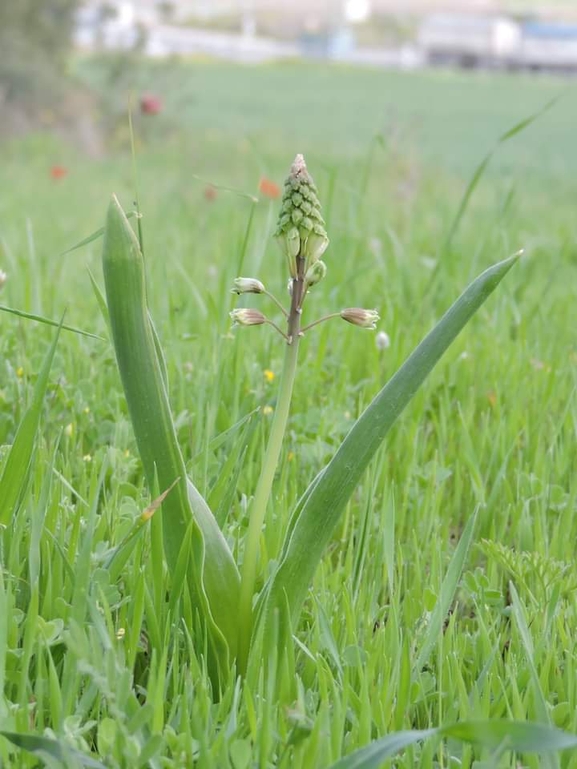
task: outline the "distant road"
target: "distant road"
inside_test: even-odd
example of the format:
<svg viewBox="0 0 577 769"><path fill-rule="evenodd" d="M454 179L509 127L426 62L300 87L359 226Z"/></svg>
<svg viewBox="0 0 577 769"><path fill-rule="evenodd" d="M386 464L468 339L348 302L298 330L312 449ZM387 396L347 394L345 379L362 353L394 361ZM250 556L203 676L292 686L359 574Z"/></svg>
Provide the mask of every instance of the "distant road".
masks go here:
<svg viewBox="0 0 577 769"><path fill-rule="evenodd" d="M297 44L278 41L272 39L239 35L182 27L159 25L149 29L146 47L146 51L150 56L161 57L172 55L186 55L205 54L237 61L256 62L299 56L301 52Z"/></svg>
<svg viewBox="0 0 577 769"><path fill-rule="evenodd" d="M172 55L188 56L202 54L240 62L256 63L278 59L295 58L303 56L303 48L296 42L286 42L268 38L247 36L182 27L159 25L149 29L145 52L152 57L164 57ZM381 66L389 68L409 69L422 65L422 57L414 47L406 46L398 49L355 49L327 57L331 59L370 66Z"/></svg>

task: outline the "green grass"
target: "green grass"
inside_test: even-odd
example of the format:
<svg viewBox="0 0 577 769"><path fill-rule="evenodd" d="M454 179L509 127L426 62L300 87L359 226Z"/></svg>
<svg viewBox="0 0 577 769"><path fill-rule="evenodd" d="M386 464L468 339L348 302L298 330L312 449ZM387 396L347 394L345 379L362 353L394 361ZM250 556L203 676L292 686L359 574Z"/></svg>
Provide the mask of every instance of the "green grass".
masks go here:
<svg viewBox="0 0 577 769"><path fill-rule="evenodd" d="M222 473L243 434L236 491L218 514L237 561L241 562L249 498L254 492L283 355L283 343L266 326L229 331L230 283L236 277L252 210L243 274L256 275L278 294L285 289L284 263L271 239L278 205L221 190L214 201L205 200L203 179L255 195L261 173L281 182L296 151L303 151L319 187L331 240L327 277L306 303L311 318L352 304L378 308L392 347L378 352L373 335L334 321L303 339L287 442L274 489L273 522L262 535L265 553L278 553L288 512L368 403L475 274L523 246L527 255L464 331L391 432L348 507L314 580L278 690L231 684L216 704L190 634L196 622L187 590L177 590L167 569L159 581L158 535L145 527L130 551L119 549L151 500L137 452L111 344L60 331L29 479L16 516L0 536L0 721L2 730L53 736L110 766L322 767L390 732L486 718L543 721L577 733L577 664L574 557L577 534L576 278L574 102L569 94L532 126L501 147L476 191L448 252L441 249L471 173L501 133L567 87L554 79L384 73L288 64L254 69L196 62L169 68L143 68L130 75L149 90L162 88L168 108L158 124L136 122L146 141L138 150L138 171L151 310L167 356L170 395L186 467L204 496L226 499ZM50 138L37 135L0 149L0 267L10 275L0 298L3 304L60 321L107 337L86 266L102 287L99 240L61 257L62 252L102 224L111 191L130 209L134 194L130 158L121 152L93 161ZM0 445L10 445L28 407L56 330L1 313ZM515 766L515 757L437 739L407 748L393 767ZM440 634L428 633L457 541L477 508L476 526L464 573ZM34 767L39 760L0 738L0 765ZM577 767L577 755L567 751L558 757L518 756L525 766ZM103 70L93 62L81 62L82 76L96 83ZM54 183L48 171L56 163L69 167L69 177ZM252 412L246 432L219 435ZM370 143L384 129L385 143Z"/></svg>

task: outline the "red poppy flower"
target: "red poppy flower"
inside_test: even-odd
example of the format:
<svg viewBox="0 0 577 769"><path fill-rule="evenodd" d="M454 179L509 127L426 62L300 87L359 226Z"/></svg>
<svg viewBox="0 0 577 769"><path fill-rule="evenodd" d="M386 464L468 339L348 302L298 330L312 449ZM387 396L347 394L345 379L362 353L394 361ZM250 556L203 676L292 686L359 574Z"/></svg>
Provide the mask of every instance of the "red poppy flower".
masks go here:
<svg viewBox="0 0 577 769"><path fill-rule="evenodd" d="M271 199L278 199L281 194L281 188L273 181L265 177L261 177L259 184L259 191L262 195Z"/></svg>
<svg viewBox="0 0 577 769"><path fill-rule="evenodd" d="M162 112L163 108L163 103L159 96L151 94L144 94L140 100L140 109L142 114L149 115L156 115Z"/></svg>
<svg viewBox="0 0 577 769"><path fill-rule="evenodd" d="M217 190L214 186L209 184L205 187L204 192L204 196L207 201L212 202L217 198L218 194Z"/></svg>
<svg viewBox="0 0 577 769"><path fill-rule="evenodd" d="M50 170L50 175L53 180L59 180L67 176L69 170L65 167L60 165L53 165Z"/></svg>

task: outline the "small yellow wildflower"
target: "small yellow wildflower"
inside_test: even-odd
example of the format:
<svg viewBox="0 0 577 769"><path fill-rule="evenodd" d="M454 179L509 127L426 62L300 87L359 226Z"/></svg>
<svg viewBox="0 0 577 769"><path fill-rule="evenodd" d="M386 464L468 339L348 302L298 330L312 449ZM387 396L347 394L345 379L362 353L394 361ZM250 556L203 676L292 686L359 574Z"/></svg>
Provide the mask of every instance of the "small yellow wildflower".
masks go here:
<svg viewBox="0 0 577 769"><path fill-rule="evenodd" d="M83 461L87 463L91 462L92 461L92 457L91 454L88 453L83 456Z"/></svg>
<svg viewBox="0 0 577 769"><path fill-rule="evenodd" d="M16 369L16 375L18 378L22 378L24 374L24 370L22 366L21 366Z"/></svg>
<svg viewBox="0 0 577 769"><path fill-rule="evenodd" d="M271 383L273 382L275 378L275 374L272 370L268 369L265 369L263 373L265 379L267 383Z"/></svg>
<svg viewBox="0 0 577 769"><path fill-rule="evenodd" d="M83 410L84 413L86 414L90 413L90 408L87 406L85 406Z"/></svg>
<svg viewBox="0 0 577 769"><path fill-rule="evenodd" d="M129 449L126 449L124 452L124 457L126 458L130 457L131 453Z"/></svg>
<svg viewBox="0 0 577 769"><path fill-rule="evenodd" d="M269 405L267 405L263 407L262 411L265 416L268 416L272 414L273 412L273 407Z"/></svg>
<svg viewBox="0 0 577 769"><path fill-rule="evenodd" d="M294 460L295 455L293 451L289 451L287 455L287 459L290 463L291 462Z"/></svg>
<svg viewBox="0 0 577 769"><path fill-rule="evenodd" d="M64 434L68 437L72 437L75 431L74 425L71 421L64 429Z"/></svg>

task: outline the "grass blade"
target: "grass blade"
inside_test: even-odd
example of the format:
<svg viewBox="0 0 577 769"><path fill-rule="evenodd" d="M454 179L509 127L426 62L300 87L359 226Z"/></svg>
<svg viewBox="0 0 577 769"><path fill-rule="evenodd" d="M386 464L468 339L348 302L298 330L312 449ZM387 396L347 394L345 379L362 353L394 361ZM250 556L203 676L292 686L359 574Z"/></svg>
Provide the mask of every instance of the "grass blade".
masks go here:
<svg viewBox="0 0 577 769"><path fill-rule="evenodd" d="M375 741L332 764L328 769L379 769L384 761L405 748L436 735L442 737L469 743L492 750L538 753L553 752L577 748L577 736L543 724L500 720L487 720L456 723L444 727L421 730L402 731L391 734Z"/></svg>
<svg viewBox="0 0 577 769"><path fill-rule="evenodd" d="M535 707L537 716L541 722L546 725L551 726L551 719L547 704L540 681L534 658L534 647L529 628L526 620L524 608L514 584L510 581L509 588L511 596L511 612L521 638L522 644L526 654L527 663L530 671L533 688ZM558 762L551 759L543 769L555 769L559 766Z"/></svg>
<svg viewBox="0 0 577 769"><path fill-rule="evenodd" d="M60 333L60 325L45 357L33 392L32 401L21 421L5 463L0 481L0 524L6 525L11 519L17 507L25 486L33 456L43 403L48 384L49 375Z"/></svg>
<svg viewBox="0 0 577 769"><path fill-rule="evenodd" d="M395 755L405 748L415 744L438 733L438 729L427 729L425 730L411 730L396 732L373 742L332 764L328 769L379 769L385 760Z"/></svg>
<svg viewBox="0 0 577 769"><path fill-rule="evenodd" d="M61 253L60 256L66 255L96 240L104 235L105 231L105 227L101 227L71 247ZM132 211L125 214L126 218L129 219L135 216L136 212Z"/></svg>
<svg viewBox="0 0 577 769"><path fill-rule="evenodd" d="M291 609L291 619L295 622L316 568L346 505L367 466L384 439L390 428L443 354L472 316L494 290L517 260L516 255L491 267L474 280L371 403L357 421L322 474L313 483L313 488L306 492L304 504L297 506L296 517L290 524L279 567L269 580L264 610L261 614L259 633L268 624L271 612L283 603L285 594ZM254 647L257 656L259 643Z"/></svg>
<svg viewBox="0 0 577 769"><path fill-rule="evenodd" d="M466 524L466 526L456 548L441 587L439 598L432 614L425 639L415 665L415 674L419 673L427 662L431 652L441 633L443 624L455 595L469 550L472 542L477 516L477 510Z"/></svg>
<svg viewBox="0 0 577 769"><path fill-rule="evenodd" d="M469 201L475 189L483 175L493 156L500 146L521 132L535 121L555 104L559 97L556 96L535 112L520 121L502 134L497 140L491 149L478 165L464 193L457 211L451 225L442 250L446 252L451 246L453 239L468 206Z"/></svg>
<svg viewBox="0 0 577 769"><path fill-rule="evenodd" d="M48 318L39 315L8 307L4 305L0 305L0 311L8 313L25 319L30 320L72 332L84 336L102 341L106 341L104 338L96 334L82 330Z"/></svg>
<svg viewBox="0 0 577 769"><path fill-rule="evenodd" d="M443 736L471 743L494 750L504 748L509 751L542 753L559 751L577 748L577 735L560 730L554 727L537 723L501 720L463 722L440 728L439 733Z"/></svg>
<svg viewBox="0 0 577 769"><path fill-rule="evenodd" d="M22 749L36 756L42 760L55 761L60 766L83 766L92 769L106 769L104 764L78 751L63 744L57 740L33 734L25 734L1 730L0 735Z"/></svg>

